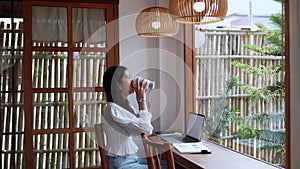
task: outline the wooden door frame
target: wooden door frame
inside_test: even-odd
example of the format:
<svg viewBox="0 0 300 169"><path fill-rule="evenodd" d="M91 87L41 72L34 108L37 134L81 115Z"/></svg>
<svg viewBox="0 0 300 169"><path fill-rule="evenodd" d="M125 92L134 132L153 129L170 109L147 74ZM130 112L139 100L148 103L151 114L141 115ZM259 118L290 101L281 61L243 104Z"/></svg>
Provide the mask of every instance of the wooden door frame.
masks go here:
<svg viewBox="0 0 300 169"><path fill-rule="evenodd" d="M195 53L193 49L194 49L194 32L195 30L194 25L190 24L185 24L184 27L184 60L185 66L184 70L185 78L185 124L187 124L187 120L188 118L189 112L195 112L195 101L196 97L195 90L196 85L195 84Z"/></svg>
<svg viewBox="0 0 300 169"><path fill-rule="evenodd" d="M112 6L112 14L108 16L108 21L113 21L110 28L112 28L109 33L112 35L108 40L109 48L107 52L107 66L118 65L119 63L119 44L118 39L119 37L118 18L119 0L87 0L83 2L79 0L74 0L70 1L66 0L39 1L35 0L23 0L24 22L24 55L23 59L24 81L24 103L25 125L25 134L24 138L25 146L25 168L33 168L35 163L33 142L34 140L33 135L38 134L51 133L50 129L47 131L37 131L33 130L33 104L32 106L34 89L32 87L32 53L33 49L32 44L32 27L31 18L32 20L31 7L34 5L38 5L47 4L51 6L64 6L68 8L76 7L85 4L85 6L89 3L95 3L99 4L101 3ZM76 131L73 123L74 121L73 116L72 118L73 107L69 105L70 120L70 124L69 129L62 129L62 131L60 132L69 133L69 146L70 144L69 151L70 167L71 169L75 168L75 151L74 136ZM69 94L72 86L73 71L68 71L68 79L69 85L68 90ZM72 27L68 26L68 40L70 45L72 42ZM72 25L72 20L70 20L70 10L68 10L68 25ZM70 93L68 97L69 99L70 105L72 105L73 99ZM69 45L67 49L68 53L72 53L72 46ZM68 63L71 67L70 66L68 70L72 70L72 64L70 58ZM72 55L67 57L72 57Z"/></svg>
<svg viewBox="0 0 300 169"><path fill-rule="evenodd" d="M290 38L289 23L290 25L289 16L289 0L283 0L284 10L284 23L285 41L284 45L285 55L285 85L286 89L285 96L285 111L286 135L285 140L286 138L286 147L285 145L286 151L286 169L291 169L291 144L290 146L291 141L290 136L291 138L291 132L290 107Z"/></svg>

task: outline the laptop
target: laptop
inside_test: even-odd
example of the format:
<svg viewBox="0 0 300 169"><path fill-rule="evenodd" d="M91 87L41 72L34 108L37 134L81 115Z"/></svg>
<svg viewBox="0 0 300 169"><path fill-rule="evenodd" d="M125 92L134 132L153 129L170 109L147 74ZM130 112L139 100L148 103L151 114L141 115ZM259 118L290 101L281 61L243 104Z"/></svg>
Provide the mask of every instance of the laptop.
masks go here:
<svg viewBox="0 0 300 169"><path fill-rule="evenodd" d="M171 134L170 133L166 134L160 134L160 137L164 140L171 143L175 144L180 143L185 143L200 142L203 129L203 128L205 117L204 115L195 113L194 112L190 112L189 114L187 127L186 131L186 135L182 135L181 133L177 133Z"/></svg>
<svg viewBox="0 0 300 169"><path fill-rule="evenodd" d="M164 140L173 144L174 147L181 153L211 153L211 150L209 149L201 143L201 137L203 129L205 118L205 116L201 114L193 113L195 112L190 112L189 115L186 133L186 135L182 135L181 133L173 133L159 134L160 137Z"/></svg>

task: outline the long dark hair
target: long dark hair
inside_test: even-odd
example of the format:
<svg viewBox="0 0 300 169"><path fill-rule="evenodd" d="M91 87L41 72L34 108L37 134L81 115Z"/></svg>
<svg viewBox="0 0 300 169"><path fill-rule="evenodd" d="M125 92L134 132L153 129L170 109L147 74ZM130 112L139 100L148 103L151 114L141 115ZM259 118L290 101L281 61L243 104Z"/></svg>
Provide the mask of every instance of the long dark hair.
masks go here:
<svg viewBox="0 0 300 169"><path fill-rule="evenodd" d="M129 104L128 100L126 99L124 100L119 90L119 87L118 87L121 82L123 75L124 75L127 68L123 66L110 66L105 72L103 76L103 86L105 90L106 98L107 101L109 102L113 102L124 108L135 115L134 111Z"/></svg>

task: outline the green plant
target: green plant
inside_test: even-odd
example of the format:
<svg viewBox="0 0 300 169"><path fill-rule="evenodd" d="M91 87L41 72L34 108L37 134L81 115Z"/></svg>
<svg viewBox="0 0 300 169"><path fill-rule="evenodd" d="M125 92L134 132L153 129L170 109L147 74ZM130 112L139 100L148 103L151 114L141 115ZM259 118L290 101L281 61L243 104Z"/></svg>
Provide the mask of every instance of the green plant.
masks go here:
<svg viewBox="0 0 300 169"><path fill-rule="evenodd" d="M278 164L283 167L285 166L285 131L283 130L276 130L262 129L256 128L251 125L253 122L258 123L262 126L268 126L269 122L280 121L284 120L285 116L284 117L284 113L260 113L256 114L252 113L247 116L241 119L240 124L237 131L233 133L233 137L235 138L244 139L255 139L265 141L263 142L267 143L260 147L260 149L264 149L266 150L273 151L275 155L275 156L272 162Z"/></svg>
<svg viewBox="0 0 300 169"><path fill-rule="evenodd" d="M226 132L228 128L230 119L234 117L234 115L239 111L236 109L232 109L230 106L230 98L231 92L233 87L237 85L237 77L235 76L230 76L230 77L226 82L224 89L221 93L219 99L218 97L215 101L214 107L211 107L209 110L208 116L206 117L205 134L210 140L214 141L219 142L220 139L223 133L227 133Z"/></svg>
<svg viewBox="0 0 300 169"><path fill-rule="evenodd" d="M285 167L285 130L272 130L265 126L271 122L284 121L284 112L250 112L247 116L237 119L232 118L230 119L239 123L237 131L233 133L233 137L242 139L247 138L254 138L260 140L267 141L267 144L260 148L264 149L273 150L277 156L276 157L273 162ZM248 49L265 55L280 56L284 55L284 50L283 46L284 42L282 15L283 14L279 13L271 16L270 21L273 26L272 28L268 28L260 23L255 24L263 31L266 32L265 45L261 47L253 45L248 44L243 46ZM249 95L251 104L254 104L258 102L263 102L261 103L276 101L276 100L284 98L285 94L285 83L283 79L278 79L269 85L259 87L250 85L251 84L236 83L236 87L243 89L245 93ZM244 64L236 61L231 64L247 73L260 78L275 76L279 73L284 73L284 64L279 64L271 66L265 66L255 67L248 64ZM252 123L260 124L261 128L253 127ZM282 0L274 0L281 3L282 3Z"/></svg>

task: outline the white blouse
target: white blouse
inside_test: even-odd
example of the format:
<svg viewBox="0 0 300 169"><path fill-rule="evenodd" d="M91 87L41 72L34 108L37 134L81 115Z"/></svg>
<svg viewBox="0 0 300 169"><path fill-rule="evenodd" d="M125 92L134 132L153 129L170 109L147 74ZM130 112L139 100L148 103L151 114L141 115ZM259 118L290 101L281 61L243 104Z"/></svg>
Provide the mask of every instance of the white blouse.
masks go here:
<svg viewBox="0 0 300 169"><path fill-rule="evenodd" d="M134 137L141 137L141 133L144 132L148 134L148 135L152 133L153 127L151 123L152 114L146 110L136 111L134 113L139 114L139 118L127 110L116 104L111 102L108 102L102 117L103 117L102 121L104 125L104 129L106 136L106 151L108 151L108 155L114 156L117 155L124 156L132 154L137 153L138 147L131 138Z"/></svg>

